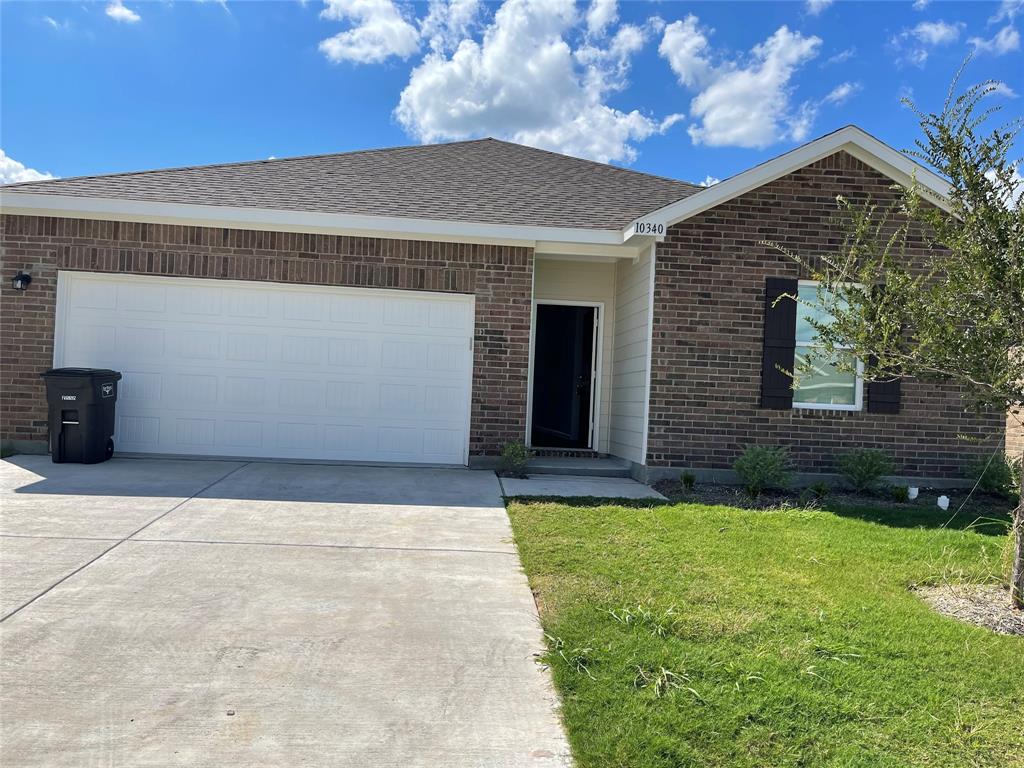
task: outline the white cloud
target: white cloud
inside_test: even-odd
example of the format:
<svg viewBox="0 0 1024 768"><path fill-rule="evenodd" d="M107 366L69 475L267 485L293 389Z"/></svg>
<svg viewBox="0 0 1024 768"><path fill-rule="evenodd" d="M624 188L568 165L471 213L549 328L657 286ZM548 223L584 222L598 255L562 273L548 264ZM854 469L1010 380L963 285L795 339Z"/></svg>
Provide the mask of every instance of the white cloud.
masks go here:
<svg viewBox="0 0 1024 768"><path fill-rule="evenodd" d="M567 40L586 21L579 16L572 0L506 0L483 31L482 39L463 38L450 55L435 50L427 54L411 74L395 112L398 121L411 134L425 142L495 135L522 143L606 162L633 160L636 155L634 143L669 129L680 117L673 115L658 120L637 110L626 112L607 105L606 96L625 87L630 59L660 25L622 25L602 49L587 43L574 51Z"/></svg>
<svg viewBox="0 0 1024 768"><path fill-rule="evenodd" d="M1018 94L1008 85L1005 83L1000 81L993 84L987 95L992 96L1000 96L1012 99L1017 98Z"/></svg>
<svg viewBox="0 0 1024 768"><path fill-rule="evenodd" d="M685 20L673 22L665 28L659 48L659 54L666 59L682 85L691 88L701 88L706 84L713 70L709 57L709 43L707 34L699 28L699 19L690 13Z"/></svg>
<svg viewBox="0 0 1024 768"><path fill-rule="evenodd" d="M659 52L668 62L682 85L699 91L690 104L690 115L698 121L687 130L694 144L763 148L784 139L803 140L809 131L816 114L815 106L807 102L795 107L791 106L792 78L798 69L817 54L821 44L819 37L806 37L783 26L762 43L754 47L746 63L726 62L716 66L712 60L707 32L699 28L697 19L691 15L684 21L666 26Z"/></svg>
<svg viewBox="0 0 1024 768"><path fill-rule="evenodd" d="M995 36L990 39L975 37L970 38L968 42L973 46L976 52L990 54L998 56L1018 50L1020 46L1020 34L1013 26L1007 25L998 31Z"/></svg>
<svg viewBox="0 0 1024 768"><path fill-rule="evenodd" d="M480 0L430 0L427 16L420 23L420 36L428 40L432 49L438 51L453 50L461 40L469 36L478 24L480 9Z"/></svg>
<svg viewBox="0 0 1024 768"><path fill-rule="evenodd" d="M719 183L722 181L718 178L710 175L706 175L705 179L699 183L700 186L705 187L709 187Z"/></svg>
<svg viewBox="0 0 1024 768"><path fill-rule="evenodd" d="M322 41L318 48L333 62L350 61L358 63L379 63L393 56L406 59L420 49L420 33L414 25L405 19L392 0L325 0L325 7L321 14L321 18L351 23L350 28Z"/></svg>
<svg viewBox="0 0 1024 768"><path fill-rule="evenodd" d="M862 89L861 83L848 82L844 82L835 87L831 92L824 97L824 102L839 105L843 104Z"/></svg>
<svg viewBox="0 0 1024 768"><path fill-rule="evenodd" d="M1024 12L1024 0L1002 0L996 13L988 20L991 25L1005 20L1012 23L1018 15Z"/></svg>
<svg viewBox="0 0 1024 768"><path fill-rule="evenodd" d="M142 19L139 14L123 5L122 0L112 0L105 8L106 15L117 22L133 24L138 22Z"/></svg>
<svg viewBox="0 0 1024 768"><path fill-rule="evenodd" d="M900 60L920 67L924 66L932 50L937 47L951 44L959 40L963 24L951 24L940 20L921 22L912 28L906 29L891 38L890 44L899 56Z"/></svg>
<svg viewBox="0 0 1024 768"><path fill-rule="evenodd" d="M824 62L823 66L827 66L842 63L854 57L857 51L856 47L849 47L831 56Z"/></svg>
<svg viewBox="0 0 1024 768"><path fill-rule="evenodd" d="M984 174L988 179L996 185L997 189L996 191L1000 198L1012 208L1017 208L1020 204L1024 190L1024 177L1022 177L1018 168L1014 168L1010 181L1008 185L1003 184L997 181L996 175L994 170L990 170Z"/></svg>
<svg viewBox="0 0 1024 768"><path fill-rule="evenodd" d="M587 33L596 36L603 35L606 29L618 19L617 0L593 0L586 14Z"/></svg>
<svg viewBox="0 0 1024 768"><path fill-rule="evenodd" d="M922 11L926 9L930 4L931 0L916 0L913 4L913 9L918 11Z"/></svg>
<svg viewBox="0 0 1024 768"><path fill-rule="evenodd" d="M833 4L834 0L806 0L806 6L807 12L811 15L816 16L822 13L826 9Z"/></svg>
<svg viewBox="0 0 1024 768"><path fill-rule="evenodd" d="M950 24L940 20L933 22L928 21L920 23L911 30L912 35L923 44L931 46L937 46L952 43L959 39L960 29L958 25Z"/></svg>
<svg viewBox="0 0 1024 768"><path fill-rule="evenodd" d="M4 184L44 180L56 178L51 174L39 171L27 167L22 163L12 158L0 148L0 183Z"/></svg>

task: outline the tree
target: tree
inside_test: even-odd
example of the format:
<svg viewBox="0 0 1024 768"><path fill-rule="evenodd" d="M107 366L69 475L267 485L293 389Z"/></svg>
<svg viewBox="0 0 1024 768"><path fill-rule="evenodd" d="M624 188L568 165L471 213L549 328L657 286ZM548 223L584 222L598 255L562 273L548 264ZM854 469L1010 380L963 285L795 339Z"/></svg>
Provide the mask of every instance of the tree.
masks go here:
<svg viewBox="0 0 1024 768"><path fill-rule="evenodd" d="M837 199L844 240L839 252L809 257L782 248L821 283L816 306L831 318L813 324L821 339L821 354L833 358L844 347L863 363L866 380L884 380L899 376L960 384L970 407L1007 413L1020 421L1024 407L1024 206L1019 161L1010 157L1022 123L1018 120L996 128L987 127L998 107L985 107L984 100L1000 86L995 80L982 83L957 94L960 70L940 113L927 113L904 101L918 116L923 134L909 154L949 181L949 190L942 207L932 204L917 182L898 190L892 204ZM1024 610L1024 498L1014 513L1015 554L1011 579L1012 601Z"/></svg>

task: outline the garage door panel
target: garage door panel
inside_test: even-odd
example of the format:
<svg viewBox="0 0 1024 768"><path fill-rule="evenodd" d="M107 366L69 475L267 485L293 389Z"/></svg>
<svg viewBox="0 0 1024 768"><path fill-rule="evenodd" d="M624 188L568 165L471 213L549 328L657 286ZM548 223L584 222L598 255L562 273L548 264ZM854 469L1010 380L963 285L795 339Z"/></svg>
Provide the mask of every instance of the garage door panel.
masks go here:
<svg viewBox="0 0 1024 768"><path fill-rule="evenodd" d="M171 287L168 292L168 300L172 308L177 310L184 318L200 317L198 318L206 318L223 315L223 293L221 289L209 287Z"/></svg>
<svg viewBox="0 0 1024 768"><path fill-rule="evenodd" d="M61 273L61 313L57 365L109 367L122 371L115 439L118 450L134 452L451 463L464 463L467 457L473 318L471 297L361 289L327 289L267 284L221 284L200 280Z"/></svg>
<svg viewBox="0 0 1024 768"><path fill-rule="evenodd" d="M149 285L119 285L117 289L117 309L130 313L144 313L148 314L163 313L167 310L167 290L165 286Z"/></svg>

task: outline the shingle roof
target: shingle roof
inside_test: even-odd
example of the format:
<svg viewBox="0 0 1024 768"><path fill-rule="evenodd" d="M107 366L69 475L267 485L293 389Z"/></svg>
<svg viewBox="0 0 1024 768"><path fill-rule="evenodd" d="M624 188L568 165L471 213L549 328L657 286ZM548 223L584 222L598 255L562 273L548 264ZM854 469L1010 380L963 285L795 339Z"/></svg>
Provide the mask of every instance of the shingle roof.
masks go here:
<svg viewBox="0 0 1024 768"><path fill-rule="evenodd" d="M269 160L29 182L4 186L5 191L142 201L432 219L482 223L603 229L622 228L643 214L700 191L699 186L494 139L480 140Z"/></svg>

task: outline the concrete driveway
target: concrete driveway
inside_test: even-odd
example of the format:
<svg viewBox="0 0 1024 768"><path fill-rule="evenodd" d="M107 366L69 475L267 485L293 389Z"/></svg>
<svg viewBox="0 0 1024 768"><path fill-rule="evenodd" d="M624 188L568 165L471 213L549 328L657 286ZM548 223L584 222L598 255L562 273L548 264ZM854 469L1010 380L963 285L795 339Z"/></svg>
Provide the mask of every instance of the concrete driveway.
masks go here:
<svg viewBox="0 0 1024 768"><path fill-rule="evenodd" d="M33 455L0 462L0 663L0 764L14 766L562 766L570 761L548 677L532 657L543 645L533 602L517 556L495 476L486 472L206 461L118 459L96 466L56 465Z"/></svg>

